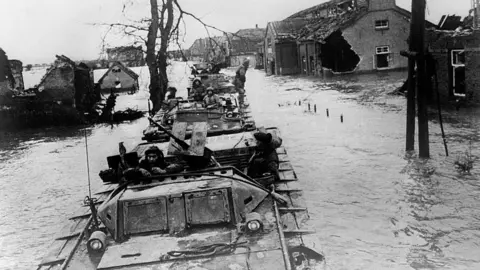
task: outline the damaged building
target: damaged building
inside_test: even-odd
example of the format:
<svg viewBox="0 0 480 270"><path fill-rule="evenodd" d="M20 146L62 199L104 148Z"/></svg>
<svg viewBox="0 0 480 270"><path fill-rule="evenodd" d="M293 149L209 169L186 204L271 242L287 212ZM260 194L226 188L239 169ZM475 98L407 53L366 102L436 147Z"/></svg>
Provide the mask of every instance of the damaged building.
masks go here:
<svg viewBox="0 0 480 270"><path fill-rule="evenodd" d="M7 102L13 94L14 84L15 86L15 80L13 76L10 64L8 57L5 52L0 47L0 105L3 105L7 103Z"/></svg>
<svg viewBox="0 0 480 270"><path fill-rule="evenodd" d="M107 49L108 61L112 62L117 61L128 67L136 67L145 66L145 60L143 51L141 46L136 47L134 46L124 46L120 47L112 48Z"/></svg>
<svg viewBox="0 0 480 270"><path fill-rule="evenodd" d="M464 99L469 102L480 103L480 78L478 75L480 71L480 29L468 29L458 28L455 30L430 30L426 32L426 40L427 50L429 54L435 62L436 70L438 81L438 88L440 95L441 101Z"/></svg>
<svg viewBox="0 0 480 270"><path fill-rule="evenodd" d="M265 51L264 64L265 70L268 75L283 75L298 74L300 71L298 56L297 40L299 32L310 20L303 18L293 18L281 21L271 22L267 23L264 46L265 46L264 53Z"/></svg>
<svg viewBox="0 0 480 270"><path fill-rule="evenodd" d="M14 88L17 92L21 92L25 89L24 85L23 74L23 63L19 60L9 60L9 62L11 70L14 80Z"/></svg>
<svg viewBox="0 0 480 270"><path fill-rule="evenodd" d="M356 72L368 72L384 70L402 69L408 67L408 60L400 56L400 51L407 49L411 14L410 12L397 6L395 0L333 0L293 14L284 21L299 20L308 21L305 25L294 34L298 49L297 57L298 73L313 75L320 75L329 72L336 74ZM427 22L427 28L435 26Z"/></svg>
<svg viewBox="0 0 480 270"><path fill-rule="evenodd" d="M55 62L47 71L36 88L38 92L36 94L38 100L44 102L52 102L69 107L73 107L80 111L86 111L96 102L100 100L100 94L94 89L93 82L93 75L92 70L82 63L78 65L66 56L56 56L57 58Z"/></svg>

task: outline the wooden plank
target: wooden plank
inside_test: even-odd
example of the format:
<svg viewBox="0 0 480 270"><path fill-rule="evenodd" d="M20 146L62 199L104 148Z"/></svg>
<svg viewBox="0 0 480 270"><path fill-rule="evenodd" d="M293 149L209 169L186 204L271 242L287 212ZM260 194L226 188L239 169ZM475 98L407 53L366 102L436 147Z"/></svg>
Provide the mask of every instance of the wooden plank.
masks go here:
<svg viewBox="0 0 480 270"><path fill-rule="evenodd" d="M56 241L61 240L67 240L72 238L77 237L81 234L81 230L80 232L76 232L72 234L64 236L59 237L55 239Z"/></svg>
<svg viewBox="0 0 480 270"><path fill-rule="evenodd" d="M293 171L293 165L292 167L291 163L287 162L283 162L279 163L279 171Z"/></svg>
<svg viewBox="0 0 480 270"><path fill-rule="evenodd" d="M282 213L281 216L281 223L284 230L295 230L299 229L297 226L296 222L295 217L292 213Z"/></svg>
<svg viewBox="0 0 480 270"><path fill-rule="evenodd" d="M303 207L281 207L280 206L279 211L288 212L292 212L307 211L307 208Z"/></svg>
<svg viewBox="0 0 480 270"><path fill-rule="evenodd" d="M279 180L282 181L297 181L297 179L295 173L294 174L293 170L289 170L291 171L280 171L279 174Z"/></svg>
<svg viewBox="0 0 480 270"><path fill-rule="evenodd" d="M279 154L278 156L279 160L280 163L285 162L289 162L289 160L288 156L283 154Z"/></svg>
<svg viewBox="0 0 480 270"><path fill-rule="evenodd" d="M197 122L193 123L193 129L189 151L194 154L198 156L203 156L205 147L207 140L207 138L208 126L206 122Z"/></svg>
<svg viewBox="0 0 480 270"><path fill-rule="evenodd" d="M185 138L188 123L186 122L175 122L172 129L172 134L183 141ZM174 155L181 152L183 149L175 142L173 138L170 141L168 148L168 155Z"/></svg>
<svg viewBox="0 0 480 270"><path fill-rule="evenodd" d="M283 230L284 234L314 234L317 232L313 230L303 230L299 229L297 230Z"/></svg>

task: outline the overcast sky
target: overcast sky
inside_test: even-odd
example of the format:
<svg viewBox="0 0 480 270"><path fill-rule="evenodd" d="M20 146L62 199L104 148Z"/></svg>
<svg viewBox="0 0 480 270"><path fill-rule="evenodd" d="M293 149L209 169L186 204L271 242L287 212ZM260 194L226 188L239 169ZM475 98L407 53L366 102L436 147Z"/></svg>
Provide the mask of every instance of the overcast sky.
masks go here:
<svg viewBox="0 0 480 270"><path fill-rule="evenodd" d="M63 54L75 60L90 59L98 59L100 51L102 37L105 33L105 28L91 25L93 23L106 23L117 22L126 20L122 14L123 3L134 1L134 5L127 5L126 10L129 17L135 19L148 16L148 11L149 0L0 0L0 48L6 51L10 59L18 59L26 63L35 63L50 62L54 60L55 54ZM253 28L257 24L261 27L266 27L267 22L281 20L298 11L322 3L326 0L297 0L293 1L281 0L178 0L184 9L200 17L207 23L215 26L225 31L233 32L243 28ZM453 14L466 16L470 7L470 0L427 0L427 19L436 24L443 14ZM191 19L187 19L185 42L187 48L197 38L207 36L203 26ZM108 42L111 46L120 45L128 41L120 39L113 34L109 34ZM411 0L397 0L397 5L410 11Z"/></svg>

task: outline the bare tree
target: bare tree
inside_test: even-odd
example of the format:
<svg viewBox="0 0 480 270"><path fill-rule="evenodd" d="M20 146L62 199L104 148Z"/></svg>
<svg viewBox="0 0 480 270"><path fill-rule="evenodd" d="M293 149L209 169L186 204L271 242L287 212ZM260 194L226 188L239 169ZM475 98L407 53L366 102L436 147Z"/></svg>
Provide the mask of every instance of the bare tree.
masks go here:
<svg viewBox="0 0 480 270"><path fill-rule="evenodd" d="M135 38L135 43L141 42L145 44L146 50L146 61L150 75L150 84L149 88L150 96L153 105L152 112L158 112L165 97L165 93L168 86L167 66L168 54L168 48L171 43L176 43L183 55L179 40L181 35L180 30L180 26L185 16L189 16L203 25L209 37L210 48L215 56L215 52L219 47L222 52L226 50L218 43L216 39L210 37L209 29L213 29L222 32L229 39L230 35L235 35L224 31L205 23L198 17L182 8L178 0L161 0L161 4L158 0L149 0L150 8L150 13L148 18L144 18L140 20L131 22L126 24L120 23L100 24L109 27L108 33L113 28L117 28L121 30L124 35ZM125 12L126 6L124 3L123 12ZM105 37L102 42L105 43Z"/></svg>

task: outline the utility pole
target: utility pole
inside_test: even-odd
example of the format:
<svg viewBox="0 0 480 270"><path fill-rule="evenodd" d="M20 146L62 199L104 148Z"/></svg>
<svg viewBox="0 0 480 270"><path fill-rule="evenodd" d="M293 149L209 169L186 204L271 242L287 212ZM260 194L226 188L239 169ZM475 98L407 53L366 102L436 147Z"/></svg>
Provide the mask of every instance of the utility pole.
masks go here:
<svg viewBox="0 0 480 270"><path fill-rule="evenodd" d="M412 0L412 29L415 31L412 31L410 36L415 39L412 45L416 54L417 65L416 80L417 89L416 93L418 113L418 129L419 151L419 157L424 158L430 158L429 143L429 134L428 123L427 104L426 73L425 50L424 42L425 32L425 16L426 0Z"/></svg>
<svg viewBox="0 0 480 270"><path fill-rule="evenodd" d="M414 75L416 62L414 56L404 55L408 57L408 79L407 102L407 107L406 130L406 151L413 151L415 142L415 120L416 116L415 99L416 87ZM410 29L409 44L409 52L415 51L414 44L416 37L411 33L414 33L414 25L413 15L412 17Z"/></svg>

